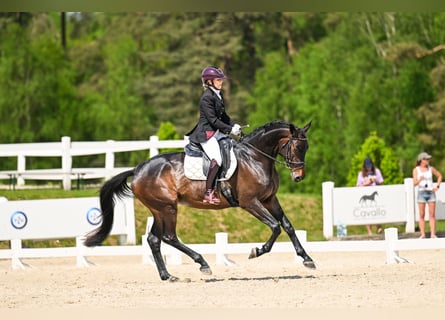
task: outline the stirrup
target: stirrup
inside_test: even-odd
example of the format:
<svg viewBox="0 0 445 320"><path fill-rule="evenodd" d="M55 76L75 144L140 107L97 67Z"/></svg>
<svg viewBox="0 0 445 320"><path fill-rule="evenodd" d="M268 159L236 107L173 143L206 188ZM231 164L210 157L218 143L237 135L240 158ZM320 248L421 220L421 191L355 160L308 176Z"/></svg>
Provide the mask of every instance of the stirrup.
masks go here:
<svg viewBox="0 0 445 320"><path fill-rule="evenodd" d="M216 204L220 204L221 200L216 196L214 190L207 190L204 196L203 202L205 203Z"/></svg>

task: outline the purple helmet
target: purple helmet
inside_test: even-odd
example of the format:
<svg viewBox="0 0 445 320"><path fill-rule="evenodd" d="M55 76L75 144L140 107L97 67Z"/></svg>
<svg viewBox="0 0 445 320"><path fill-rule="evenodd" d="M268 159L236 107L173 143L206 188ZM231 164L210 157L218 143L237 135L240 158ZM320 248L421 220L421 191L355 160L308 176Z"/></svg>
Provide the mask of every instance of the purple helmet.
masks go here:
<svg viewBox="0 0 445 320"><path fill-rule="evenodd" d="M205 84L207 80L220 79L226 79L226 77L221 69L213 66L210 66L203 69L201 76L202 82Z"/></svg>

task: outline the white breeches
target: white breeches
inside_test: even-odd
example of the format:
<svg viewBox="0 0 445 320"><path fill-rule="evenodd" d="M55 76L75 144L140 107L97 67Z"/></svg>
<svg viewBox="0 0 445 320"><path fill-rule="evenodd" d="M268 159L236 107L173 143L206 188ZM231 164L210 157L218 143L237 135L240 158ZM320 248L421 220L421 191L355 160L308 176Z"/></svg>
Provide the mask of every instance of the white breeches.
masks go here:
<svg viewBox="0 0 445 320"><path fill-rule="evenodd" d="M205 142L201 143L201 145L205 152L211 160L214 159L217 163L220 167L222 163L222 159L219 145L218 140L225 137L226 136L218 131L210 138L210 139Z"/></svg>

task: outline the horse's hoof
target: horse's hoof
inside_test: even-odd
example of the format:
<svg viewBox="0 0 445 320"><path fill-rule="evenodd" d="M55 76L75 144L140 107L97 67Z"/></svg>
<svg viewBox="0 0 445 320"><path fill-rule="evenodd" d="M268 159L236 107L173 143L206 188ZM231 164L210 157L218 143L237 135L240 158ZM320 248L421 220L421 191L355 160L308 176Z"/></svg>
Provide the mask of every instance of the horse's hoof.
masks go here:
<svg viewBox="0 0 445 320"><path fill-rule="evenodd" d="M191 279L189 278L180 279L180 278L174 276L170 276L168 280L171 283L180 282L187 283L191 282Z"/></svg>
<svg viewBox="0 0 445 320"><path fill-rule="evenodd" d="M168 282L178 282L179 280L179 278L174 276L169 276L168 280L167 278Z"/></svg>
<svg viewBox="0 0 445 320"><path fill-rule="evenodd" d="M256 258L257 256L257 249L255 248L253 248L250 253L249 257L248 257L249 259Z"/></svg>
<svg viewBox="0 0 445 320"><path fill-rule="evenodd" d="M164 272L160 273L160 276L161 280L165 281L170 279L172 276L167 272Z"/></svg>
<svg viewBox="0 0 445 320"><path fill-rule="evenodd" d="M210 267L206 266L208 267L201 267L200 270L203 274L208 275L212 275L212 271L211 271Z"/></svg>
<svg viewBox="0 0 445 320"><path fill-rule="evenodd" d="M303 261L303 265L308 268L311 269L316 269L315 263L311 260L305 260L307 261Z"/></svg>

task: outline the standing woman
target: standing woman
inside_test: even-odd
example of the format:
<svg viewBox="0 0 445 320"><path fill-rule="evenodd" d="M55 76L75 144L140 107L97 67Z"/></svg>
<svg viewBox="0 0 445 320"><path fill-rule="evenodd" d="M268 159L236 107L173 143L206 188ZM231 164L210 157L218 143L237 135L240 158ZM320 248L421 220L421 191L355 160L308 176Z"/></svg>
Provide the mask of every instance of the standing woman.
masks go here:
<svg viewBox="0 0 445 320"><path fill-rule="evenodd" d="M425 238L425 211L426 203L428 203L430 228L431 238L437 238L436 233L436 220L435 216L436 198L435 192L440 188L440 184L442 180L442 176L440 172L429 164L429 160L433 157L424 151L418 155L416 166L413 170L413 180L414 186L418 186L418 195L417 199L419 211L419 220L420 238ZM436 186L433 185L433 174L437 179Z"/></svg>
<svg viewBox="0 0 445 320"><path fill-rule="evenodd" d="M192 142L200 144L211 161L207 176L206 189L204 196L203 202L213 204L219 204L220 200L215 191L215 183L218 171L222 163L222 158L218 141L229 134L238 135L241 133L241 127L232 120L225 111L225 105L221 91L223 83L226 77L221 69L213 66L210 66L203 69L201 76L202 83L205 89L201 97L199 105L200 109L200 115L197 125L187 134Z"/></svg>

